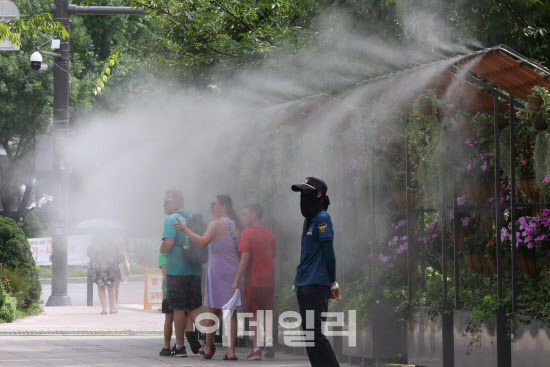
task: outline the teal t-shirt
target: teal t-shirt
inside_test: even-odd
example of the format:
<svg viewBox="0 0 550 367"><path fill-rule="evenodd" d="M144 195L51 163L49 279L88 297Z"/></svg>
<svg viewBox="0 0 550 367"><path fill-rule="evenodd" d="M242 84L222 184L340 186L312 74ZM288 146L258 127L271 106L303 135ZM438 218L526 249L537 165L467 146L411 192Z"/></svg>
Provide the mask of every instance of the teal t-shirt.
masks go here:
<svg viewBox="0 0 550 367"><path fill-rule="evenodd" d="M202 275L202 265L193 265L184 260L182 256L182 248L174 245L171 250L167 254L167 264L166 275L183 275L187 276L194 275ZM176 217L183 223L186 224L185 218L179 213L175 213L166 217L164 224L164 230L162 238L172 238L175 245L183 245L185 241L186 235L182 232L175 229L173 225L177 222ZM187 216L191 217L192 213L186 210L184 210Z"/></svg>

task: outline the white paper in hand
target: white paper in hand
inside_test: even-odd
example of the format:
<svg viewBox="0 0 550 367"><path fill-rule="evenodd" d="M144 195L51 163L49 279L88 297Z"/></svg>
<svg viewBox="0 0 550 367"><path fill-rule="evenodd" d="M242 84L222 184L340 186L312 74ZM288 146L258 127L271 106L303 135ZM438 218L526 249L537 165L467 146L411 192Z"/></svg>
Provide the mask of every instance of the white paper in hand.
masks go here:
<svg viewBox="0 0 550 367"><path fill-rule="evenodd" d="M224 323L229 321L231 318L234 312L235 308L241 306L241 300L240 289L237 288L231 299L223 306L222 305Z"/></svg>

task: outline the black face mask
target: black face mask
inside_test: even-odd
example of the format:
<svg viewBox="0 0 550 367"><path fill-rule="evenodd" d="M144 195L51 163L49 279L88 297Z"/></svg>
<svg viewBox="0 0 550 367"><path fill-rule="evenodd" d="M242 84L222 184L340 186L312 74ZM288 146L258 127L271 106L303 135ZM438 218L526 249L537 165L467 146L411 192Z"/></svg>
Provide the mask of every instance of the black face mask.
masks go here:
<svg viewBox="0 0 550 367"><path fill-rule="evenodd" d="M314 217L318 213L322 210L325 209L323 203L323 199L317 197L317 191L310 190L306 191L302 191L300 198L300 207L302 215L307 219Z"/></svg>

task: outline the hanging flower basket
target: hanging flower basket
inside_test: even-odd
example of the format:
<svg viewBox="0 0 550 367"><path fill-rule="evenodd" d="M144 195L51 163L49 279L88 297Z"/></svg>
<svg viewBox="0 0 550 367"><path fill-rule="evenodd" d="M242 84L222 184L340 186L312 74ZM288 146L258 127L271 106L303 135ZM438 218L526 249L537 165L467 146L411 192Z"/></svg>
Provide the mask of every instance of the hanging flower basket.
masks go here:
<svg viewBox="0 0 550 367"><path fill-rule="evenodd" d="M470 176L465 176L462 181L460 191L468 195L469 198L474 202L478 204L483 204L487 203L490 197L494 197L495 193L495 187L494 183L488 183L477 180Z"/></svg>
<svg viewBox="0 0 550 367"><path fill-rule="evenodd" d="M483 254L470 254L464 253L464 256L465 262L468 268L473 272L479 274L479 273L483 273L487 267L487 257Z"/></svg>
<svg viewBox="0 0 550 367"><path fill-rule="evenodd" d="M534 278L539 276L542 270L548 268L548 262L542 261L535 256L531 256L516 256L516 263L519 270L523 273L526 278Z"/></svg>
<svg viewBox="0 0 550 367"><path fill-rule="evenodd" d="M541 96L532 94L527 96L527 105L526 107L528 111L534 113L538 114L540 112L543 102L543 100Z"/></svg>
<svg viewBox="0 0 550 367"><path fill-rule="evenodd" d="M423 97L418 101L420 112L424 115L432 115L433 113L433 105L432 101L428 98L427 97Z"/></svg>
<svg viewBox="0 0 550 367"><path fill-rule="evenodd" d="M539 115L537 115L537 116L531 119L530 122L530 123L536 131L540 131L545 130L548 126L548 125L544 119Z"/></svg>
<svg viewBox="0 0 550 367"><path fill-rule="evenodd" d="M403 190L401 191L397 191L392 193L392 198L395 202L402 210L406 210L406 192L407 191ZM411 189L410 192L410 205L411 209L415 208L416 206L418 194L418 189Z"/></svg>
<svg viewBox="0 0 550 367"><path fill-rule="evenodd" d="M540 193L536 186L535 180L533 179L524 178L520 178L519 182L521 191L523 192L530 202L536 203L540 202Z"/></svg>

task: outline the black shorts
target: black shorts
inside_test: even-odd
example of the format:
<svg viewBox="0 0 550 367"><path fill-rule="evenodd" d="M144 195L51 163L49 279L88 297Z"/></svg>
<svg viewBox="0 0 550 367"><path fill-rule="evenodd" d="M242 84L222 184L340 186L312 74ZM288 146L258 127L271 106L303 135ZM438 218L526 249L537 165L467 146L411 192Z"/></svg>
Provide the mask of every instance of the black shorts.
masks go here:
<svg viewBox="0 0 550 367"><path fill-rule="evenodd" d="M168 302L167 299L163 299L162 304L162 313L167 314L173 314L174 312L173 308L171 306Z"/></svg>
<svg viewBox="0 0 550 367"><path fill-rule="evenodd" d="M201 276L188 276L170 275L166 274L167 296L167 303L174 309L186 309L193 310L199 308L202 304L201 280Z"/></svg>

